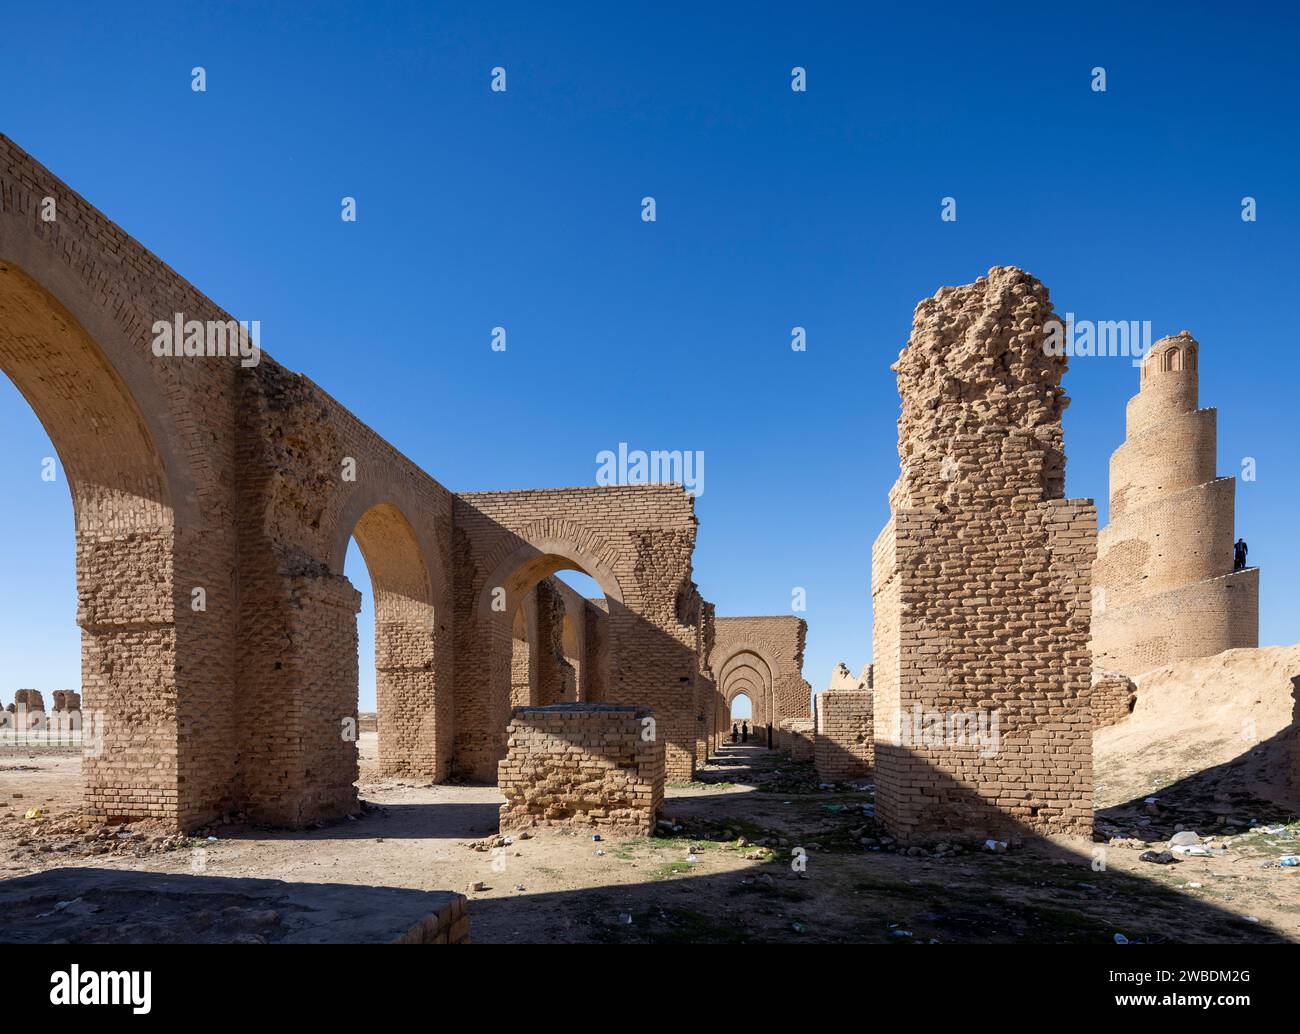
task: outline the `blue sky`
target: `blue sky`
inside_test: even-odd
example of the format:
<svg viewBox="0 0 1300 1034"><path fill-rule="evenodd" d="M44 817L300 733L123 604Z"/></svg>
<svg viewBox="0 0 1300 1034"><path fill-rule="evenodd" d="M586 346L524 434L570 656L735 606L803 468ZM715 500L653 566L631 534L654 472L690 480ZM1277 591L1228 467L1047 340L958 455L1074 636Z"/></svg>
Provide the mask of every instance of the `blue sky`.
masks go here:
<svg viewBox="0 0 1300 1034"><path fill-rule="evenodd" d="M887 516L886 493L897 473L895 360L917 300L1004 263L1023 266L1048 284L1057 307L1082 319L1150 320L1157 336L1187 328L1201 340L1202 404L1219 408L1219 472L1234 475L1254 456L1259 478L1237 486L1238 527L1262 568L1261 643L1300 640L1300 552L1291 540L1300 490L1295 442L1298 176L1296 9L1291 5L1089 5L1078 15L1033 5L842 11L839 4L579 6L373 4L295 4L29 5L7 10L0 48L3 131L236 317L261 320L263 345L284 365L305 372L452 490L591 484L603 448L696 449L706 456L695 579L721 614L789 613L793 588L808 592L806 678L822 689L836 660L858 669L870 656L869 545ZM0 390L1 466L7 493L0 624L6 700L19 685L49 690L78 683L71 517L66 487L38 477L50 443L7 381ZM1108 455L1123 439L1123 404L1138 385L1127 359L1076 359L1067 377L1067 494L1096 497L1104 522ZM341 197L357 198L357 223L339 219ZM789 349L792 326L807 328L807 352ZM493 66L506 67L507 92L488 89ZM940 222L942 197L957 199L957 222ZM1258 222L1241 221L1242 197L1257 198ZM488 348L496 325L508 328L507 352ZM794 65L807 68L807 92L790 91ZM347 572L368 595L363 565L352 555ZM190 90L193 66L207 69L207 92ZM657 222L642 223L640 201L656 198ZM1091 90L1093 67L1106 68L1107 92ZM362 706L374 698L364 648Z"/></svg>

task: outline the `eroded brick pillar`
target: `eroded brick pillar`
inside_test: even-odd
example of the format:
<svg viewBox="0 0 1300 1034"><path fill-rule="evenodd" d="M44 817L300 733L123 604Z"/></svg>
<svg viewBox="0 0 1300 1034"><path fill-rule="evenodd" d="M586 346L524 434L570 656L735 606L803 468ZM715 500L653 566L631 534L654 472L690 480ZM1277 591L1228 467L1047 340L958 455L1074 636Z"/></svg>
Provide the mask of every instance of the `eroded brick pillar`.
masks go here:
<svg viewBox="0 0 1300 1034"><path fill-rule="evenodd" d="M1096 544L1096 514L1091 500L1065 500L1062 414L1068 402L1060 383L1067 359L1046 354L1044 324L1054 318L1046 287L1021 270L1002 266L969 286L945 289L918 305L909 342L895 366L903 408L899 426L900 477L890 493L891 517L873 547L874 654L877 814L892 834L905 842L937 837L1018 837L1028 833L1090 833L1092 810L1089 625L1090 570Z"/></svg>
<svg viewBox="0 0 1300 1034"><path fill-rule="evenodd" d="M321 512L339 486L337 463L345 454L336 432L314 397L311 382L264 363L245 379L241 407L239 511L242 531L239 550L240 728L236 803L256 821L297 827L350 814L357 809L357 616L361 596L345 576L331 573L315 533Z"/></svg>

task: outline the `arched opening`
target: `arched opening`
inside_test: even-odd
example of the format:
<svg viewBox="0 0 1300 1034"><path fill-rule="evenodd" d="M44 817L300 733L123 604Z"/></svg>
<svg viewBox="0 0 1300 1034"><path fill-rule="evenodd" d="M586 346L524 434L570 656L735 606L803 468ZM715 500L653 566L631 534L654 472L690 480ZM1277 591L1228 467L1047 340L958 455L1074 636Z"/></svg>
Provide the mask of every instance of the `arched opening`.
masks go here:
<svg viewBox="0 0 1300 1034"><path fill-rule="evenodd" d="M363 596L358 621L357 742L361 764L374 764L376 774L414 776L440 780L446 775L449 728L443 728L448 709L439 692L436 649L437 623L429 569L416 533L399 508L389 502L370 506L355 524L343 571Z"/></svg>
<svg viewBox="0 0 1300 1034"><path fill-rule="evenodd" d="M23 548L0 550L0 583L6 587L10 605L0 626L0 655L5 661L5 683L0 689L0 746L48 743L65 751L60 768L80 770L80 727L56 734L29 704L30 690L38 693L47 717L53 718L53 690L81 690L80 632L75 621L77 606L74 517L66 476L47 433L26 401L8 379L0 377L0 433L6 446L0 453L0 480L9 487L8 504L0 512L0 531L6 542L23 544ZM22 714L17 713L18 694L24 695Z"/></svg>
<svg viewBox="0 0 1300 1034"><path fill-rule="evenodd" d="M758 733L754 718L754 688L752 683L745 678L732 679L727 699L727 713L723 738L725 743L751 742Z"/></svg>
<svg viewBox="0 0 1300 1034"><path fill-rule="evenodd" d="M222 760L199 766L196 745L180 756L181 730L188 730L191 744L200 744L204 718L190 696L179 692L178 679L204 675L178 671L175 527L168 477L145 414L98 343L63 304L14 263L0 260L0 365L47 434L51 452L10 483L13 506L28 498L39 512L56 513L61 508L53 499L65 477L75 539L76 609L67 605L68 544L66 514L24 541L25 574L55 591L49 605L65 611L61 621L80 626L79 685L71 682L64 634L52 639L61 657L51 660L47 675L29 674L31 681L50 680L43 695L49 707L54 688L80 690L83 799L89 814L126 817L155 816L187 822L213 798L210 788L225 779Z"/></svg>
<svg viewBox="0 0 1300 1034"><path fill-rule="evenodd" d="M495 761L504 756L511 709L520 706L543 706L570 702L607 700L610 683L610 604L621 602L621 591L613 574L587 558L531 550L516 556L490 579L480 603L479 616L486 621L489 641L488 730Z"/></svg>

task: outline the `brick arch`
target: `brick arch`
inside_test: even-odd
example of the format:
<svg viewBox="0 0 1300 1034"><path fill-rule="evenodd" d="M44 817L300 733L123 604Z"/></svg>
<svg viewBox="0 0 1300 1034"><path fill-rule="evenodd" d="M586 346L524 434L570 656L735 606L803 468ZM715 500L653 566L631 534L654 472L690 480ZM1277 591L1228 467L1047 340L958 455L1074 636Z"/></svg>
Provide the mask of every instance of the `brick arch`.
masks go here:
<svg viewBox="0 0 1300 1034"><path fill-rule="evenodd" d="M488 572L477 593L476 614L483 619L504 613L511 614L525 595L544 579L562 570L574 569L591 577L599 584L607 599L620 605L624 603L623 587L615 571L618 561L617 551L599 536L573 522L548 519L536 522L520 530L498 545L488 554L484 567ZM504 611L494 606L496 588L506 589Z"/></svg>
<svg viewBox="0 0 1300 1034"><path fill-rule="evenodd" d="M62 304L14 263L0 262L0 365L38 416L60 456L69 483L78 531L97 533L116 526L147 529L170 526L173 518L168 476L143 412L99 345Z"/></svg>
<svg viewBox="0 0 1300 1034"><path fill-rule="evenodd" d="M735 687L739 685L751 687L750 697L753 704L753 720L765 724L772 720L773 689L767 679L767 673L748 665L742 664L731 669L723 678L722 683L724 696L732 696L737 691Z"/></svg>
<svg viewBox="0 0 1300 1034"><path fill-rule="evenodd" d="M427 555L412 524L398 506L386 502L372 505L359 516L352 533L365 560L374 595L376 684L379 742L379 769L382 774L417 775L442 779L450 762L452 701L450 680L440 680L437 662L437 617Z"/></svg>
<svg viewBox="0 0 1300 1034"><path fill-rule="evenodd" d="M753 642L742 641L728 645L722 660L715 667L717 685L726 702L726 720L729 721L730 696L734 679L745 679L754 685L755 691L751 696L753 707L753 721L763 724L776 721L776 688L781 669L768 650Z"/></svg>
<svg viewBox="0 0 1300 1034"><path fill-rule="evenodd" d="M755 685L742 677L733 682L732 687L725 698L726 716L726 721L731 722L731 711L735 701L741 695L747 696L751 703L751 719L757 706L755 698L759 691Z"/></svg>
<svg viewBox="0 0 1300 1034"><path fill-rule="evenodd" d="M387 507L399 512L418 552L431 603L440 609L448 604L449 576L443 565L442 550L430 537L433 532L430 521L423 516L427 506L425 501L401 491L400 486L385 479L362 478L337 508L337 512L328 514L326 538L327 546L326 561L332 574L342 574L349 542L364 516L377 509Z"/></svg>
<svg viewBox="0 0 1300 1034"><path fill-rule="evenodd" d="M191 462L197 442L178 428L166 382L167 369L150 352L151 333L138 319L129 321L48 242L32 235L31 227L6 212L0 219L0 366L27 400L55 444L70 482L77 476L82 490L73 496L79 526L92 527L97 521L119 527L128 519L149 527L169 521L188 526L201 520Z"/></svg>

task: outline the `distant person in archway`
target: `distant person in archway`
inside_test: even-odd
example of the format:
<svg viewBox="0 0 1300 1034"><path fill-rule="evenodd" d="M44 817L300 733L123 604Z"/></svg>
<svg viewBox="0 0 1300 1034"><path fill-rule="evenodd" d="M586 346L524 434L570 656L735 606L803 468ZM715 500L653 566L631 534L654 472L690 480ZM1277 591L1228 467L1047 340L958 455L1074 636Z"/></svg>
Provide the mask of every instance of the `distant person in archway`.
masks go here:
<svg viewBox="0 0 1300 1034"><path fill-rule="evenodd" d="M737 725L733 723L731 731L731 739L734 745L737 741L738 737Z"/></svg>
<svg viewBox="0 0 1300 1034"><path fill-rule="evenodd" d="M748 739L749 731L747 722L742 722L742 743L747 743Z"/></svg>
<svg viewBox="0 0 1300 1034"><path fill-rule="evenodd" d="M1245 569L1247 560L1248 546L1244 539L1239 538L1234 545L1234 572Z"/></svg>
<svg viewBox="0 0 1300 1034"><path fill-rule="evenodd" d="M767 741L767 747L769 750L773 748L773 728L770 722L766 725Z"/></svg>

